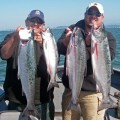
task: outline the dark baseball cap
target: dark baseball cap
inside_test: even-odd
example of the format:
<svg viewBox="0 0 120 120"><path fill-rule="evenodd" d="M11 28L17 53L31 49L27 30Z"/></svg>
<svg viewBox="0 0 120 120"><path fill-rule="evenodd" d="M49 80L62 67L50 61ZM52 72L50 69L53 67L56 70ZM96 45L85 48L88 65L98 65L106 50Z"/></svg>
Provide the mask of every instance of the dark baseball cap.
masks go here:
<svg viewBox="0 0 120 120"><path fill-rule="evenodd" d="M44 13L42 11L38 10L32 10L29 14L27 18L27 19L31 19L37 17L44 22L45 22L44 19Z"/></svg>

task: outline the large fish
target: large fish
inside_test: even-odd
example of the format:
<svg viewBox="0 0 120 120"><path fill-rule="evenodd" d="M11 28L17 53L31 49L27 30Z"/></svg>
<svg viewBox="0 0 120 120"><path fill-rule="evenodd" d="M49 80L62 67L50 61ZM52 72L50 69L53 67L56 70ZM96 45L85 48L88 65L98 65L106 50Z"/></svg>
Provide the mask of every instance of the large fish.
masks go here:
<svg viewBox="0 0 120 120"><path fill-rule="evenodd" d="M110 91L111 81L111 59L109 46L107 36L107 34L105 30L104 26L101 26L99 29L95 30L94 30L92 26L91 35L91 50L92 62L93 72L93 76L97 83L101 92L102 92L103 96L102 102L101 103L99 107L98 106L98 111L103 109L116 107L116 104L112 101L114 100L111 100L109 95Z"/></svg>
<svg viewBox="0 0 120 120"><path fill-rule="evenodd" d="M82 33L81 32L80 28L75 27L71 36L69 44L67 49L66 62L66 74L68 75L69 79L69 86L72 92L72 97L70 103L68 107L68 109L72 109L80 112L80 107L78 103L78 98L80 94L81 88L83 83L84 77L86 70L86 62L87 64L86 57L86 48Z"/></svg>
<svg viewBox="0 0 120 120"><path fill-rule="evenodd" d="M37 110L36 111L34 103L35 87L35 81L36 67L36 63L34 47L33 33L33 31L31 30L24 29L19 31L20 40L18 56L18 78L21 80L22 88L27 100L27 105L23 112L22 113L20 117L20 120L25 120L29 119L31 120L30 117L31 115L36 117L37 120L38 115L39 117Z"/></svg>
<svg viewBox="0 0 120 120"><path fill-rule="evenodd" d="M46 62L47 66L47 70L50 75L50 81L47 89L48 91L53 87L59 87L58 83L57 83L55 78L56 76L57 67L58 63L58 52L56 42L54 37L50 29L51 28L47 28L45 32L42 33L43 41L43 47L45 55Z"/></svg>

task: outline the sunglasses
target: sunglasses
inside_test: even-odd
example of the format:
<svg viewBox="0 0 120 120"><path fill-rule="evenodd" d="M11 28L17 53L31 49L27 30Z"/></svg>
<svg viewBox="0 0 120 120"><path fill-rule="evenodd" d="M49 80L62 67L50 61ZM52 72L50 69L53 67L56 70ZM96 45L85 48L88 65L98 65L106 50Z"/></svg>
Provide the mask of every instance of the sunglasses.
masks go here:
<svg viewBox="0 0 120 120"><path fill-rule="evenodd" d="M88 15L95 15L96 17L100 17L102 14L100 12L90 11L89 10L85 13Z"/></svg>
<svg viewBox="0 0 120 120"><path fill-rule="evenodd" d="M42 20L37 17L36 17L29 19L30 22L40 24L40 25L44 23Z"/></svg>

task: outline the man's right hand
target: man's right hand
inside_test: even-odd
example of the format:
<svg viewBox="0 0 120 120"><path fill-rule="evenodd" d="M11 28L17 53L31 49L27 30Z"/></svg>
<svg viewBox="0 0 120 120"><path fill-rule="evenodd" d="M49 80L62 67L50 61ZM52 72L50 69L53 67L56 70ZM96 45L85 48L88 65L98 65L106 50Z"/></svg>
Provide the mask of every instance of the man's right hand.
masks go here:
<svg viewBox="0 0 120 120"><path fill-rule="evenodd" d="M72 32L70 28L66 28L66 33L65 38L63 42L65 46L68 46L70 39L70 35L71 37Z"/></svg>
<svg viewBox="0 0 120 120"><path fill-rule="evenodd" d="M13 35L14 39L19 40L20 40L19 33L20 29L21 30L25 28L23 26L19 26L19 28L18 26L14 34Z"/></svg>

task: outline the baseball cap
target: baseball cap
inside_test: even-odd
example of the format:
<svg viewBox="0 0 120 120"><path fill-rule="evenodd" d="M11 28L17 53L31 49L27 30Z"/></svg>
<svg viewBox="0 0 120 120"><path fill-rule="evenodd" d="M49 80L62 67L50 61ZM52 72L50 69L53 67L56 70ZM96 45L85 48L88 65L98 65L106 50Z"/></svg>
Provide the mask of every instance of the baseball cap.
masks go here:
<svg viewBox="0 0 120 120"><path fill-rule="evenodd" d="M104 15L104 10L102 4L95 2L91 3L90 3L86 9L87 12L89 9L89 8L94 7L96 7L102 15L103 13Z"/></svg>
<svg viewBox="0 0 120 120"><path fill-rule="evenodd" d="M44 22L45 22L44 19L44 13L42 11L38 10L32 10L29 14L27 18L27 19L31 19L32 18L37 17Z"/></svg>

